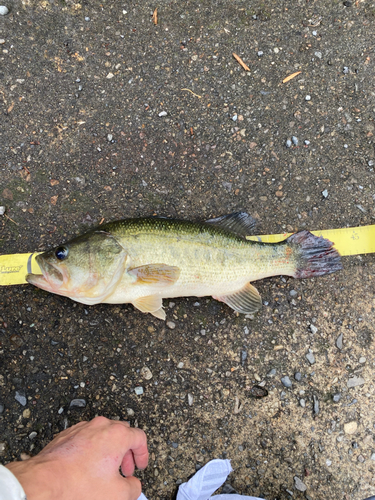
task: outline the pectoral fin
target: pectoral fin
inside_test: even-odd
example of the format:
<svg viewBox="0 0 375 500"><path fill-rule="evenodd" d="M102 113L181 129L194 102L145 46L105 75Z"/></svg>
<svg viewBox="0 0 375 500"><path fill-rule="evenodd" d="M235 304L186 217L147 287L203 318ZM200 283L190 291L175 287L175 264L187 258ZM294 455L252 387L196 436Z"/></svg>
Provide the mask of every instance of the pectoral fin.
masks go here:
<svg viewBox="0 0 375 500"><path fill-rule="evenodd" d="M171 266L162 263L152 264L141 266L130 270L127 272L137 278L136 283L141 284L154 285L163 287L173 285L178 279L180 275L180 268L175 266Z"/></svg>
<svg viewBox="0 0 375 500"><path fill-rule="evenodd" d="M165 320L166 315L162 307L162 298L157 295L150 295L148 296L141 297L133 302L134 307L145 313L149 313L153 314L157 318Z"/></svg>
<svg viewBox="0 0 375 500"><path fill-rule="evenodd" d="M240 313L245 314L252 314L259 310L262 305L262 301L260 296L256 288L249 283L247 283L242 289L229 295L217 296L212 297L217 300L221 301L225 303L234 310Z"/></svg>

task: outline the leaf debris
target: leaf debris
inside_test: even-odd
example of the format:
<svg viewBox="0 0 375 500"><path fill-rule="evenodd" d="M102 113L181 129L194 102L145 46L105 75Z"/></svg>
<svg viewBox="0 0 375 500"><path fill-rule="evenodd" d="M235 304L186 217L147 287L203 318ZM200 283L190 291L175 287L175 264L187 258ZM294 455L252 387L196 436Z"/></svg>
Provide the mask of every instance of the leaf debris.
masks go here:
<svg viewBox="0 0 375 500"><path fill-rule="evenodd" d="M244 69L246 71L250 71L250 69L237 54L234 53L232 54L233 56L237 61Z"/></svg>
<svg viewBox="0 0 375 500"><path fill-rule="evenodd" d="M291 80L301 73L301 71L297 71L299 72L296 72L292 74L291 74L285 78L284 79L282 82L283 83L285 83Z"/></svg>
<svg viewBox="0 0 375 500"><path fill-rule="evenodd" d="M152 18L154 24L157 25L158 21L157 12L158 9L156 7L153 13Z"/></svg>

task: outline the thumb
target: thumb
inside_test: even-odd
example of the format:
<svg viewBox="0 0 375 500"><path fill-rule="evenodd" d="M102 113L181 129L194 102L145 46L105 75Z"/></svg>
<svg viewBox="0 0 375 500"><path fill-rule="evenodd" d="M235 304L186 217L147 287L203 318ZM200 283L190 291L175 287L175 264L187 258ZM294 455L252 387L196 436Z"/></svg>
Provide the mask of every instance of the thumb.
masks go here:
<svg viewBox="0 0 375 500"><path fill-rule="evenodd" d="M138 500L139 496L141 495L142 489L141 483L139 479L138 479L133 476L131 476L124 478L121 477L117 480L119 481L118 490L119 493L117 498L120 500Z"/></svg>

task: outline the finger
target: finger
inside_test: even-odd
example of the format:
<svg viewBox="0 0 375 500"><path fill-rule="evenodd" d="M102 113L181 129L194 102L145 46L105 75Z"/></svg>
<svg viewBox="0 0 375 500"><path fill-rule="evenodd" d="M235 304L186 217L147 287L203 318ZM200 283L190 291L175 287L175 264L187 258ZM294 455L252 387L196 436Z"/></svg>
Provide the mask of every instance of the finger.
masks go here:
<svg viewBox="0 0 375 500"><path fill-rule="evenodd" d="M121 467L122 474L126 477L131 476L133 475L135 467L134 459L132 451L129 449L125 454L122 460Z"/></svg>
<svg viewBox="0 0 375 500"><path fill-rule="evenodd" d="M140 495L142 490L141 483L136 477L131 476L128 478L119 478L122 484L119 484L119 489L120 493L117 498L120 500L137 500Z"/></svg>
<svg viewBox="0 0 375 500"><path fill-rule="evenodd" d="M134 468L134 463L139 469L143 469L147 466L148 462L148 458L147 439L145 434L143 430L139 429L129 428L127 432L127 449L124 455L121 465L122 471L125 476L133 474ZM130 455L127 450L131 450L132 454Z"/></svg>

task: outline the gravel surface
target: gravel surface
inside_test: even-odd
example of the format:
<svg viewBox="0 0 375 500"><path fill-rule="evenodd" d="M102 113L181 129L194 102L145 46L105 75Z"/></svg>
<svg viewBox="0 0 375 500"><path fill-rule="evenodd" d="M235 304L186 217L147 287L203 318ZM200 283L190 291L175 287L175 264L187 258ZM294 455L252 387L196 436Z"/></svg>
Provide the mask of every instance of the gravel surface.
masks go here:
<svg viewBox="0 0 375 500"><path fill-rule="evenodd" d="M0 252L17 253L47 249L102 222L124 217L157 215L202 220L244 209L258 220L257 233L269 234L306 229L316 230L373 224L375 215L374 142L374 2L242 0L135 2L8 0L7 14L0 17L0 228ZM265 305L255 317L240 316L212 298L181 298L165 301L166 323L136 310L131 306L103 305L89 307L26 285L3 288L0 298L0 453L2 463L36 454L55 434L73 423L99 415L126 420L148 432L151 464L140 476L147 496L155 500L173 499L177 486L212 458L231 457L234 470L228 481L237 492L273 499L362 499L375 494L374 333L374 256L344 257L344 270L333 275L308 280L274 277L256 283ZM236 53L251 70L247 72L231 54ZM152 12L158 6L158 25L152 22Z"/></svg>

